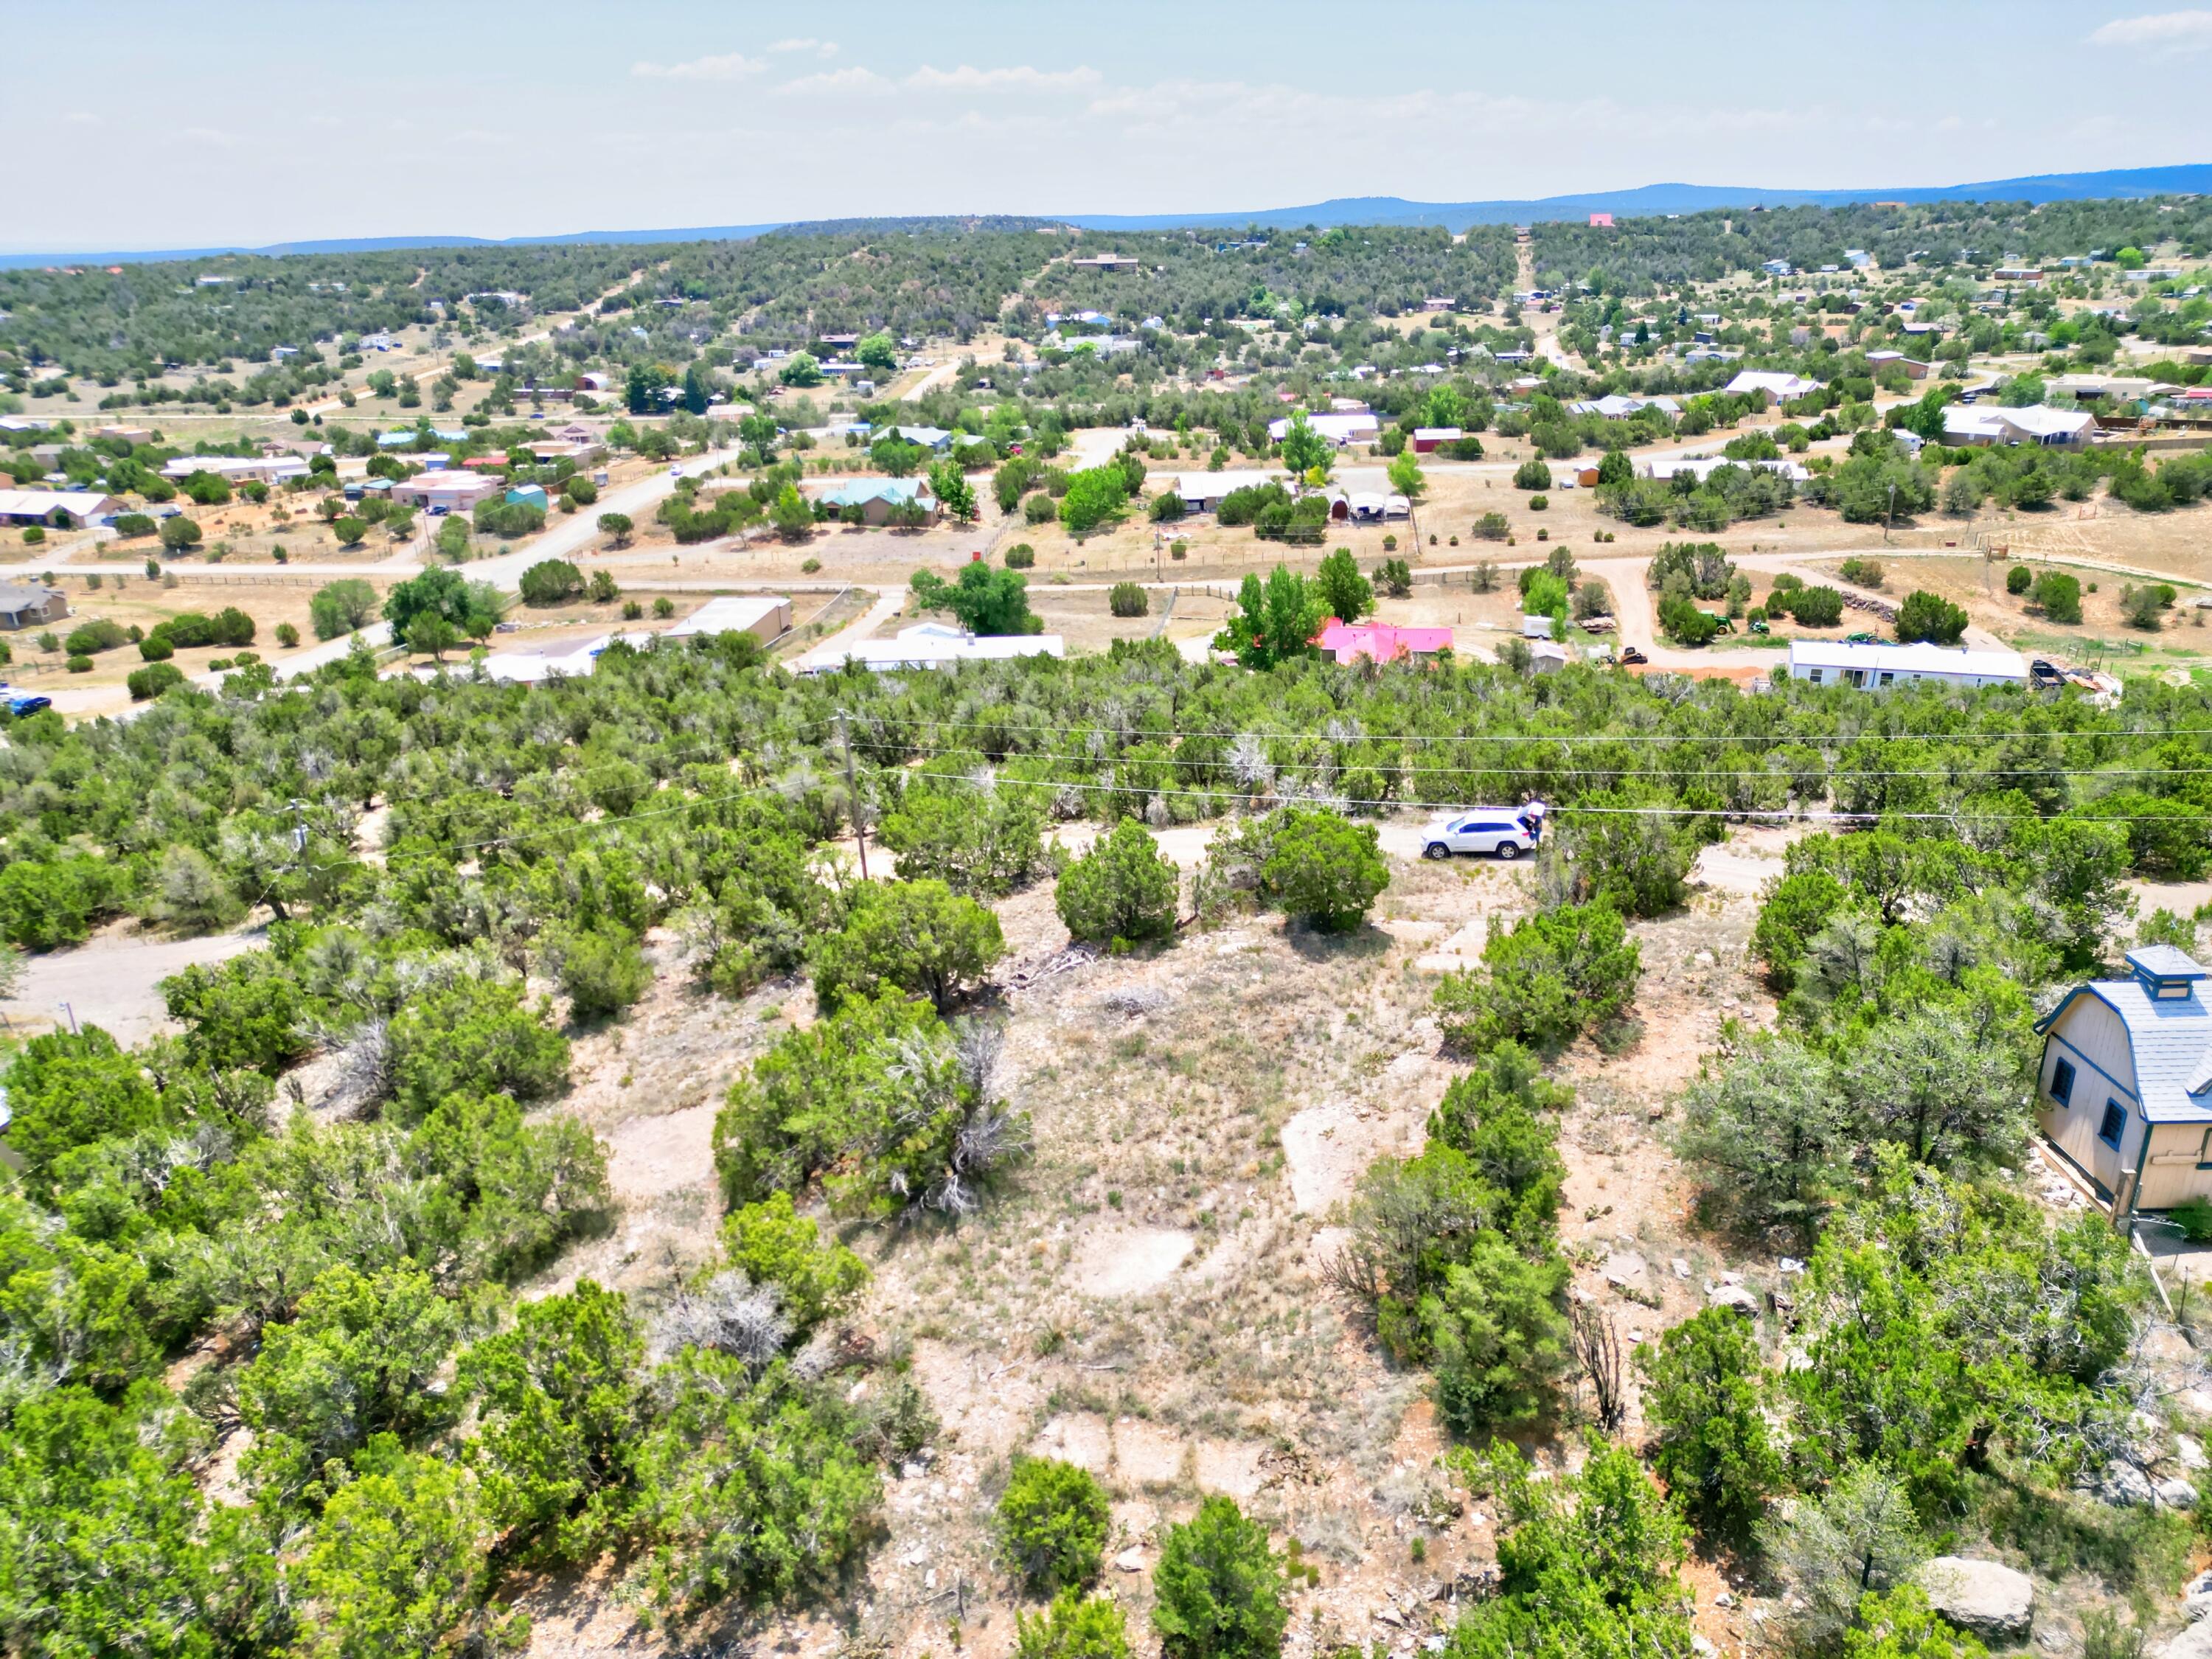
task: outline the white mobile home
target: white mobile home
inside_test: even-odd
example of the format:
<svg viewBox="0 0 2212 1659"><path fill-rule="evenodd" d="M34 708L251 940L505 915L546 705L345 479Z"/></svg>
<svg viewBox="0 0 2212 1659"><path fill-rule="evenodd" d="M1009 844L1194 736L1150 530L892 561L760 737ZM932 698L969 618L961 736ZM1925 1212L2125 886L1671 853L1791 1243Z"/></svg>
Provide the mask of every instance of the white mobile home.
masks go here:
<svg viewBox="0 0 2212 1659"><path fill-rule="evenodd" d="M1908 645L1862 644L1794 640L1790 646L1789 677L1818 685L1844 685L1867 690L1881 690L1901 684L1931 682L1969 689L1996 685L2025 685L2029 678L2025 659L2015 652L1944 648L1924 641Z"/></svg>
<svg viewBox="0 0 2212 1659"><path fill-rule="evenodd" d="M2203 1001L2207 969L2174 946L2140 947L2127 954L2128 978L2078 985L2036 1028L2045 1038L2038 1084L2038 1110L2043 1132L2064 1156L2093 1180L2116 1214L2168 1209L2192 1197L2212 1195L2212 1013Z"/></svg>

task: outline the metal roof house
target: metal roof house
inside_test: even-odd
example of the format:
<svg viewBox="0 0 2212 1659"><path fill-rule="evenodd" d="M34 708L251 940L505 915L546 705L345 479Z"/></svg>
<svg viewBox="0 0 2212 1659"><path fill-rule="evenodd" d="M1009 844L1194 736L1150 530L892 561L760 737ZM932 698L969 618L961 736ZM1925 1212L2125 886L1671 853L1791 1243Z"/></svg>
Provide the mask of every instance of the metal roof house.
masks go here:
<svg viewBox="0 0 2212 1659"><path fill-rule="evenodd" d="M2140 946L2127 954L2128 978L2080 984L2037 1024L2044 1041L2036 1103L2043 1132L2064 1156L2093 1180L2117 1216L2170 1208L2194 1196L2212 1196L2212 1010L2205 1004L2207 969L2172 945Z"/></svg>
<svg viewBox="0 0 2212 1659"><path fill-rule="evenodd" d="M873 638L833 650L826 647L799 661L797 672L809 675L836 672L849 661L880 672L905 668L934 670L973 662L1006 661L1033 656L1065 657L1064 640L1060 635L975 635L950 624L927 623L907 628L890 638Z"/></svg>
<svg viewBox="0 0 2212 1659"><path fill-rule="evenodd" d="M1900 684L1930 682L1971 689L1996 685L2025 685L2029 678L2025 659L2015 652L1946 648L1925 642L1905 645L1864 644L1797 640L1790 644L1789 677L1814 684L1844 685L1864 690L1881 690Z"/></svg>

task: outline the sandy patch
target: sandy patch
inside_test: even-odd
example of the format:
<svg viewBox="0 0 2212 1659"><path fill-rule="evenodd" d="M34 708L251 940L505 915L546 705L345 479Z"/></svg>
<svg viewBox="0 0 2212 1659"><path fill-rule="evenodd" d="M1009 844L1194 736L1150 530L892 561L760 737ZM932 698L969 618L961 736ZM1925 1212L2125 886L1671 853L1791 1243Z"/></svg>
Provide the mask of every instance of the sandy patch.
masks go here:
<svg viewBox="0 0 2212 1659"><path fill-rule="evenodd" d="M1094 1474L1103 1474L1110 1467L1113 1456L1112 1430L1104 1419L1091 1413L1070 1413L1053 1418L1038 1433L1029 1448L1031 1455L1054 1459L1075 1465Z"/></svg>
<svg viewBox="0 0 2212 1659"><path fill-rule="evenodd" d="M1380 1113L1349 1103L1337 1102L1305 1109L1293 1115L1281 1130L1296 1213L1324 1216L1340 1200L1351 1197L1365 1170L1380 1156L1409 1156L1419 1149L1423 1136L1417 1127L1427 1107L1419 1105ZM1419 1089L1423 1097L1431 1091L1406 1077L1395 1080L1408 1091ZM1422 1062L1421 1071L1441 1070L1422 1055L1413 1057ZM1439 1076L1432 1092L1440 1098L1443 1085Z"/></svg>
<svg viewBox="0 0 2212 1659"><path fill-rule="evenodd" d="M713 1175L712 1131L718 1108L715 1103L707 1102L659 1116L632 1120L616 1127L605 1137L609 1151L609 1175L616 1195L626 1200L644 1200L711 1180Z"/></svg>
<svg viewBox="0 0 2212 1659"><path fill-rule="evenodd" d="M1114 1425L1115 1473L1124 1487L1149 1487L1171 1486L1181 1481L1187 1452L1186 1443L1169 1431L1139 1419L1121 1419Z"/></svg>
<svg viewBox="0 0 2212 1659"><path fill-rule="evenodd" d="M1194 1462L1200 1488L1210 1493L1224 1493L1243 1502L1257 1495L1266 1477L1262 1464L1265 1449L1247 1442L1206 1441L1197 1445Z"/></svg>
<svg viewBox="0 0 2212 1659"><path fill-rule="evenodd" d="M1139 1294L1164 1284L1191 1254L1194 1242L1190 1232L1172 1229L1136 1228L1115 1230L1094 1235L1085 1245L1077 1267L1076 1285L1085 1294L1099 1297L1125 1297Z"/></svg>

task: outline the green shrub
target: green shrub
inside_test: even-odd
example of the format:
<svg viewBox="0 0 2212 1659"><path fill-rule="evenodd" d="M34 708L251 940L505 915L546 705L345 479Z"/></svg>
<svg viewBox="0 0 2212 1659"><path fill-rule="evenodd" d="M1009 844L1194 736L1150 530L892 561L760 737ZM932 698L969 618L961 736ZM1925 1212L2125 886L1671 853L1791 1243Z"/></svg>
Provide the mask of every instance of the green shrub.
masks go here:
<svg viewBox="0 0 2212 1659"><path fill-rule="evenodd" d="M1513 477L1513 487L1522 491L1544 491L1552 489L1554 482L1550 467L1541 459L1532 459L1519 465Z"/></svg>
<svg viewBox="0 0 2212 1659"><path fill-rule="evenodd" d="M2169 1211L2169 1217L2181 1230L2185 1237L2191 1243L2212 1242L2212 1200L2199 1195L2188 1200Z"/></svg>
<svg viewBox="0 0 2212 1659"><path fill-rule="evenodd" d="M1640 951L1615 908L1601 902L1532 915L1508 930L1494 916L1483 955L1484 974L1464 972L1446 976L1435 994L1441 1024L1454 1045L1478 1054L1509 1039L1546 1051L1559 1048L1585 1030L1617 1017L1632 999L1640 973Z"/></svg>
<svg viewBox="0 0 2212 1659"><path fill-rule="evenodd" d="M92 657L79 654L68 656L64 665L66 672L74 674L91 672L94 665Z"/></svg>
<svg viewBox="0 0 2212 1659"><path fill-rule="evenodd" d="M1097 942L1135 941L1170 937L1175 929L1181 878L1176 865L1159 852L1151 835L1133 819L1123 819L1060 874L1055 894L1056 909L1073 939Z"/></svg>
<svg viewBox="0 0 2212 1659"><path fill-rule="evenodd" d="M155 520L149 515L134 513L126 513L117 516L112 524L119 538L127 538L154 534L157 527Z"/></svg>
<svg viewBox="0 0 2212 1659"><path fill-rule="evenodd" d="M1146 616L1149 610L1149 596L1144 586L1133 581L1121 581L1113 585L1109 593L1109 612L1117 618L1133 618Z"/></svg>
<svg viewBox="0 0 2212 1659"><path fill-rule="evenodd" d="M95 618L80 624L67 635L64 643L64 650L72 656L88 656L111 649L128 642L129 635L123 626L107 618Z"/></svg>
<svg viewBox="0 0 2212 1659"><path fill-rule="evenodd" d="M556 605L576 598L586 592L586 576L575 564L564 560L546 560L532 565L522 573L518 586L524 603L533 605Z"/></svg>
<svg viewBox="0 0 2212 1659"><path fill-rule="evenodd" d="M1006 550L1006 568L1010 570L1027 570L1036 563L1036 550L1026 542L1017 542Z"/></svg>
<svg viewBox="0 0 2212 1659"><path fill-rule="evenodd" d="M1372 823L1354 824L1336 812L1320 808L1286 807L1274 817L1271 850L1260 869L1261 892L1274 906L1324 932L1346 932L1358 926L1389 879L1389 869L1379 851L1379 832Z"/></svg>
<svg viewBox="0 0 2212 1659"><path fill-rule="evenodd" d="M556 975L562 992L569 997L574 1015L580 1019L610 1016L635 1003L650 986L653 974L635 937L620 925L611 922L565 933L555 941Z"/></svg>
<svg viewBox="0 0 2212 1659"><path fill-rule="evenodd" d="M1967 626L1968 619L1964 609L1926 591L1914 591L1899 604L1896 623L1897 636L1901 642L1927 641L1947 646L1957 643Z"/></svg>
<svg viewBox="0 0 2212 1659"><path fill-rule="evenodd" d="M1073 1464L1045 1458L1018 1457L997 1510L997 1528L1001 1559L1034 1592L1048 1595L1086 1587L1098 1576L1111 1521L1109 1496L1090 1473Z"/></svg>
<svg viewBox="0 0 2212 1659"><path fill-rule="evenodd" d="M1120 1606L1104 1594L1085 1596L1070 1589L1055 1596L1046 1614L1033 1617L1018 1611L1014 1659L1130 1659L1125 1619Z"/></svg>
<svg viewBox="0 0 2212 1659"><path fill-rule="evenodd" d="M185 683L185 675L173 665L164 662L155 662L131 672L126 678L126 687L132 700L137 702L148 701L157 697L171 687Z"/></svg>
<svg viewBox="0 0 2212 1659"><path fill-rule="evenodd" d="M2008 570L2006 580L2006 587L2008 594L2018 596L2027 592L2033 582L2033 573L2026 564L2016 564Z"/></svg>
<svg viewBox="0 0 2212 1659"><path fill-rule="evenodd" d="M172 640L157 628L156 631L140 640L137 647L143 660L149 664L165 662L173 656L175 648Z"/></svg>
<svg viewBox="0 0 2212 1659"><path fill-rule="evenodd" d="M1190 1522L1167 1527L1153 1576L1155 1603L1152 1620L1165 1659L1278 1659L1289 1617L1283 1563L1270 1547L1266 1528L1245 1517L1233 1500L1219 1495L1206 1498Z"/></svg>
<svg viewBox="0 0 2212 1659"><path fill-rule="evenodd" d="M2081 580L2071 574L2047 570L2036 577L2030 591L2030 601L2051 622L2077 625L2082 620Z"/></svg>
<svg viewBox="0 0 2212 1659"><path fill-rule="evenodd" d="M940 1012L948 1009L1004 955L1004 936L997 915L974 900L953 893L943 880L923 879L867 884L859 890L843 929L823 934L809 953L817 1000L827 1012L851 998L871 998L887 987L928 998Z"/></svg>

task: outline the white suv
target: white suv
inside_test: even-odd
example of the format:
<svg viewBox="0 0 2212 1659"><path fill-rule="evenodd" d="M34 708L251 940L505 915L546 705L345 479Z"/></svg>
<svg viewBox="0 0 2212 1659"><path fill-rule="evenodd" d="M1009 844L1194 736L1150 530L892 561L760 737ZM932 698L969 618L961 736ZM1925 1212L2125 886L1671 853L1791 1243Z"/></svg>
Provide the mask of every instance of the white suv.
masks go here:
<svg viewBox="0 0 2212 1659"><path fill-rule="evenodd" d="M1423 855L1432 860L1444 860L1455 854L1492 854L1508 862L1536 848L1541 837L1543 808L1534 805L1522 807L1473 807L1433 821L1424 830Z"/></svg>

